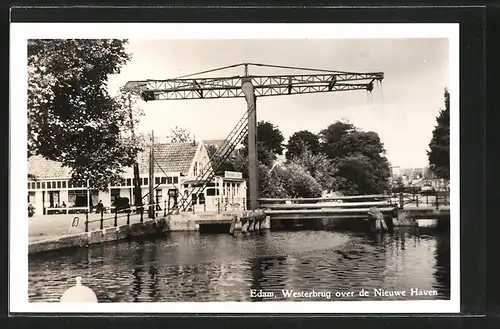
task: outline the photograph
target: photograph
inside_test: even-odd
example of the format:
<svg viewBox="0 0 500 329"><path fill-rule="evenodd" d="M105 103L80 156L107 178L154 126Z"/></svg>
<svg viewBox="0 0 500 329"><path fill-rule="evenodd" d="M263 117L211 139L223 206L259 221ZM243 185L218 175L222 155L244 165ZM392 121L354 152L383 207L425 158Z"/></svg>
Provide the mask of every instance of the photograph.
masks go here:
<svg viewBox="0 0 500 329"><path fill-rule="evenodd" d="M11 209L23 209L10 218L10 307L20 312L121 313L452 313L460 311L459 188L459 97L458 24L368 24L301 24L155 24L65 24L13 23L12 31L11 88L11 183Z"/></svg>

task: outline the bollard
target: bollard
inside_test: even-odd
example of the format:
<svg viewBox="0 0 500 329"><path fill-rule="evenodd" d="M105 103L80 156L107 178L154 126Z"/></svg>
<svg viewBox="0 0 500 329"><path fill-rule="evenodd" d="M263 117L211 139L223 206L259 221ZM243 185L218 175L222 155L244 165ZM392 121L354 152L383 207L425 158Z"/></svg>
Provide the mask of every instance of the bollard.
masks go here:
<svg viewBox="0 0 500 329"><path fill-rule="evenodd" d="M86 213L85 228L85 232L88 232L88 227L89 223L88 216L88 210Z"/></svg>
<svg viewBox="0 0 500 329"><path fill-rule="evenodd" d="M117 225L117 219L118 213L116 209L115 210L114 223L114 227L118 226Z"/></svg>
<svg viewBox="0 0 500 329"><path fill-rule="evenodd" d="M439 209L439 197L437 193L436 194L436 209Z"/></svg>
<svg viewBox="0 0 500 329"><path fill-rule="evenodd" d="M419 197L416 197L416 207L420 206L419 205Z"/></svg>
<svg viewBox="0 0 500 329"><path fill-rule="evenodd" d="M128 212L127 215L127 225L130 225L130 212Z"/></svg>
<svg viewBox="0 0 500 329"><path fill-rule="evenodd" d="M144 209L141 205L140 212L140 223L143 223L143 219Z"/></svg>
<svg viewBox="0 0 500 329"><path fill-rule="evenodd" d="M100 227L101 231L103 228L103 222L104 220L103 215L104 211L105 210L101 209L100 225Z"/></svg>
<svg viewBox="0 0 500 329"><path fill-rule="evenodd" d="M204 212L206 212L206 202L204 202L203 206L204 204Z"/></svg>
<svg viewBox="0 0 500 329"><path fill-rule="evenodd" d="M66 290L60 298L60 302L76 302L97 303L98 301L96 294L88 287L81 284L82 277L76 277L76 285Z"/></svg>
<svg viewBox="0 0 500 329"><path fill-rule="evenodd" d="M166 217L167 209L167 202L168 201L164 200L164 217Z"/></svg>

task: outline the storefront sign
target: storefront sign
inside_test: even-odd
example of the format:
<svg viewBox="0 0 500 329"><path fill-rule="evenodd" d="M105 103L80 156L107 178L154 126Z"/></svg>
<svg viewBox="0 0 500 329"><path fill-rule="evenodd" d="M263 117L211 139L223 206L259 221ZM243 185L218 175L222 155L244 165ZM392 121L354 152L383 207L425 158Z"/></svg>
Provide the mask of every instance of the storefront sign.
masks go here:
<svg viewBox="0 0 500 329"><path fill-rule="evenodd" d="M241 179L242 179L242 174L241 172L225 171L224 173L224 177L226 178Z"/></svg>

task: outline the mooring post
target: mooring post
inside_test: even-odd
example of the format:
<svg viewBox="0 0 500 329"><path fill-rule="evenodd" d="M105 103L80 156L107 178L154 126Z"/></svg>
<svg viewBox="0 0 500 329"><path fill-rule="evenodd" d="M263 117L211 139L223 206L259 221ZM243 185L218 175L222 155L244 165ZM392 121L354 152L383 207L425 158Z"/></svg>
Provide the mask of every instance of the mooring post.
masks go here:
<svg viewBox="0 0 500 329"><path fill-rule="evenodd" d="M130 212L127 212L127 225L130 225Z"/></svg>
<svg viewBox="0 0 500 329"><path fill-rule="evenodd" d="M88 232L89 216L88 212L86 212L85 228L85 232Z"/></svg>
<svg viewBox="0 0 500 329"><path fill-rule="evenodd" d="M115 227L117 226L117 222L118 212L115 208L114 224L114 228Z"/></svg>
<svg viewBox="0 0 500 329"><path fill-rule="evenodd" d="M140 211L140 223L143 223L143 220L144 208L145 207L141 206Z"/></svg>
<svg viewBox="0 0 500 329"><path fill-rule="evenodd" d="M104 220L103 215L104 211L105 210L101 209L100 224L100 228L102 231L103 227L103 222ZM116 212L116 207L115 210Z"/></svg>

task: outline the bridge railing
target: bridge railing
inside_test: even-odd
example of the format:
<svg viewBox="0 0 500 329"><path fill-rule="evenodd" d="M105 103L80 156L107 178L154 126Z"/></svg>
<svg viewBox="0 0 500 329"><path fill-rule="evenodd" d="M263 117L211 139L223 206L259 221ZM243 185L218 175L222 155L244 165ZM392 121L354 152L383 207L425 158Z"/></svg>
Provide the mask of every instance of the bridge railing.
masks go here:
<svg viewBox="0 0 500 329"><path fill-rule="evenodd" d="M450 205L450 191L430 191L426 192L405 193L401 192L392 194L391 197L392 202L398 204L400 208L411 207L416 207L421 208L425 207L429 208L430 207L438 209L441 207Z"/></svg>
<svg viewBox="0 0 500 329"><path fill-rule="evenodd" d="M393 203L390 195L362 195L360 196L344 196L317 198L300 198L296 199L280 198L262 198L258 200L260 208L264 209L265 213L273 218L281 218L285 219L294 218L366 218L371 207L376 207L384 214L393 216L397 205Z"/></svg>

